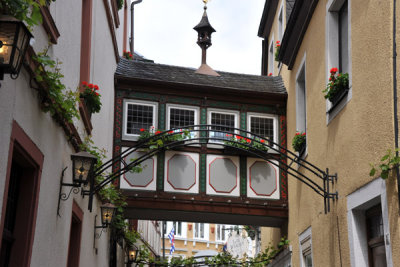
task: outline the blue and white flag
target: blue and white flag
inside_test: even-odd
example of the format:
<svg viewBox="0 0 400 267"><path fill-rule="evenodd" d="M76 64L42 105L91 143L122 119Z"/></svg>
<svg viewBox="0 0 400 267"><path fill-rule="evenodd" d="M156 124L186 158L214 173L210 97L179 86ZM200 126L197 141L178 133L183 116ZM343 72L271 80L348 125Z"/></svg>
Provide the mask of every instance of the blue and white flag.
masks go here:
<svg viewBox="0 0 400 267"><path fill-rule="evenodd" d="M171 246L170 251L170 255L175 251L174 240L174 229L173 226L169 234L168 235L169 241L170 239Z"/></svg>

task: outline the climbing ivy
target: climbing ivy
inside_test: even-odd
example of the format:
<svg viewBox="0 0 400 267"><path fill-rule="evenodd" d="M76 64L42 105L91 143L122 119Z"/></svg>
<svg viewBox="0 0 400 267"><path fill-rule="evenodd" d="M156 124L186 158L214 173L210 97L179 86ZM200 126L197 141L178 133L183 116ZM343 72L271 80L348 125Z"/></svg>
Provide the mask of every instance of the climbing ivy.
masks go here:
<svg viewBox="0 0 400 267"><path fill-rule="evenodd" d="M0 0L0 13L7 14L12 16L22 21L26 22L27 25L31 27L42 23L42 16L40 11L40 7L46 5L46 0ZM56 0L50 0L54 2Z"/></svg>
<svg viewBox="0 0 400 267"><path fill-rule="evenodd" d="M74 117L79 119L80 117L76 106L79 100L79 94L78 90L74 91L66 89L66 86L61 82L64 76L61 72L60 66L62 63L58 59L54 60L49 57L48 54L49 46L43 50L45 51L39 53L35 56L33 56L33 60L40 64L39 65L35 72L36 81L40 83L45 83L47 90L47 94L42 92L42 97L44 104L42 107L43 111L48 112L53 116L57 113L62 114L67 121L71 122Z"/></svg>

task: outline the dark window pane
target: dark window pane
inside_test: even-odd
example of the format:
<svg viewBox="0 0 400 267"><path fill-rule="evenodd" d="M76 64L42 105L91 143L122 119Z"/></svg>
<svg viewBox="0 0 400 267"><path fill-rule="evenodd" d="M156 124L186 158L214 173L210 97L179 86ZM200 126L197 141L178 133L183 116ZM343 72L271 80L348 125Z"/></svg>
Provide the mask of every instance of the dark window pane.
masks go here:
<svg viewBox="0 0 400 267"><path fill-rule="evenodd" d="M272 141L274 141L274 119L270 118L256 117L250 117L250 131L255 134L266 138Z"/></svg>
<svg viewBox="0 0 400 267"><path fill-rule="evenodd" d="M193 110L180 109L176 108L171 108L170 111L170 128L178 128L186 126L194 125L195 123L195 111Z"/></svg>
<svg viewBox="0 0 400 267"><path fill-rule="evenodd" d="M348 3L349 2L345 1L339 12L339 72L345 73L349 71L348 68Z"/></svg>
<svg viewBox="0 0 400 267"><path fill-rule="evenodd" d="M151 106L136 104L128 104L127 107L127 134L140 134L140 129L142 128L147 130L151 129L149 128L154 125L153 116L154 112L154 108L155 107Z"/></svg>
<svg viewBox="0 0 400 267"><path fill-rule="evenodd" d="M214 113L215 112L211 113L211 125L215 125L217 126L212 126L211 130L216 130L223 131L225 132L210 132L210 137L215 137L220 138L227 139L226 134L226 132L232 132L234 131L235 123L235 115L232 114Z"/></svg>

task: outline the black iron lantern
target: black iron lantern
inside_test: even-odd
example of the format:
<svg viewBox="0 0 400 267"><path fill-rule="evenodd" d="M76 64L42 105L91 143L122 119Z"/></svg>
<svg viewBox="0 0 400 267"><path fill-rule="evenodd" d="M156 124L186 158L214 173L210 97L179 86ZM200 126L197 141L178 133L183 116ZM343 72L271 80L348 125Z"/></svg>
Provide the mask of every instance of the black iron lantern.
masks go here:
<svg viewBox="0 0 400 267"><path fill-rule="evenodd" d="M103 228L104 228L108 227L111 223L115 213L116 209L116 208L113 204L109 203L105 204L106 205L101 206L101 220Z"/></svg>
<svg viewBox="0 0 400 267"><path fill-rule="evenodd" d="M128 249L128 264L130 264L136 262L138 252L138 248L137 247L133 245L133 246Z"/></svg>
<svg viewBox="0 0 400 267"><path fill-rule="evenodd" d="M4 76L4 73L11 73L11 78L15 79L17 78L22 65L24 56L30 40L32 36L27 28L24 23L18 20L13 17L5 15L0 15L0 80L3 80Z"/></svg>
<svg viewBox="0 0 400 267"><path fill-rule="evenodd" d="M88 178L91 174L95 165L97 161L97 158L89 153L84 151L81 151L81 152L71 155L71 159L73 163L73 183L79 185L83 184L82 183L86 184L88 182Z"/></svg>

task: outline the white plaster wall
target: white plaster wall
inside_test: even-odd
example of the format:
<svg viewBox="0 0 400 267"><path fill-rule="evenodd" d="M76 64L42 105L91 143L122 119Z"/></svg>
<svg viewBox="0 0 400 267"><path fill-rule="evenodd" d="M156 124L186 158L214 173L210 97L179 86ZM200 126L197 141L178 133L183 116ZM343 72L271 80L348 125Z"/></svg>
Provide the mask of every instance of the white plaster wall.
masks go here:
<svg viewBox="0 0 400 267"><path fill-rule="evenodd" d="M74 153L73 147L69 144L62 128L53 120L49 114L41 111L36 91L29 86L30 77L23 67L19 77L16 81L10 79L8 73L1 82L0 113L0 177L6 177L12 123L15 119L44 155L44 160L41 178L38 207L31 262L31 266L66 266L67 260L73 198L83 211L80 262L80 266L90 267L108 266L109 233L103 233L95 244L97 249L93 249L93 237L95 215L100 213L100 203L96 199L93 204L93 212L88 212L88 197L83 198L80 194L71 196L67 201L61 203L61 217L57 217L57 208L58 194L61 172L64 167L70 167L66 170L64 181L71 182L71 164L70 155ZM94 128L93 136L96 146L106 148L108 157L111 157L112 148L114 89L114 72L117 65L103 1L93 1L91 81L100 86L103 104L101 113L92 115L92 123ZM58 58L62 62L61 71L64 75L63 82L68 89L75 90L79 85L81 25L82 2L77 0L51 2L50 10L60 34L57 45L51 45L49 56L54 59ZM32 45L36 53L41 52L48 45L47 34L40 25L33 29L34 40ZM0 180L0 208L3 204L5 178ZM85 134L83 125L81 121L75 120L75 124L83 140ZM118 38L118 42L122 43L122 33ZM96 225L100 225L100 217L98 216ZM70 188L64 187L63 191L67 192Z"/></svg>

